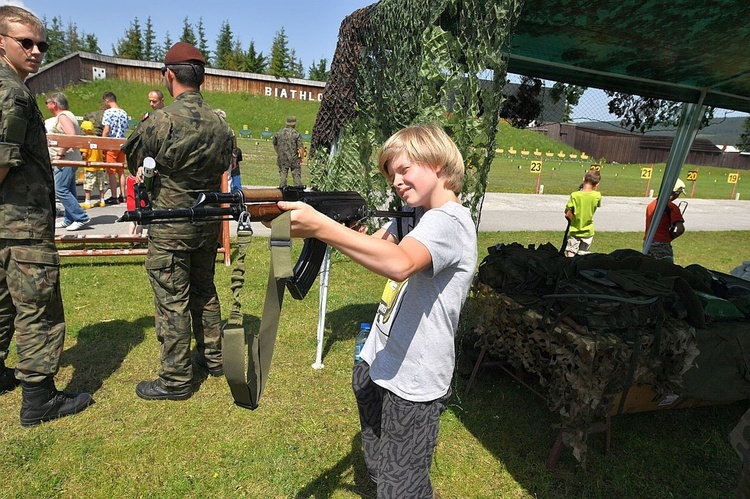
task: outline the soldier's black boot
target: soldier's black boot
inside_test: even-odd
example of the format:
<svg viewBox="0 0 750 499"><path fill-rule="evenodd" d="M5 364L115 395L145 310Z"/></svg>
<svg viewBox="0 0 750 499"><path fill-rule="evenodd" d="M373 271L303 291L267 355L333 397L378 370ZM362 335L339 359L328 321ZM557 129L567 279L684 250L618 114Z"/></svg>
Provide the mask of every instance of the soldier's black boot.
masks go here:
<svg viewBox="0 0 750 499"><path fill-rule="evenodd" d="M143 381L137 384L136 389L136 394L141 398L147 400L186 400L192 396L192 390L191 386L187 386L178 388L172 388L165 386L159 377L155 380L151 381Z"/></svg>
<svg viewBox="0 0 750 499"><path fill-rule="evenodd" d="M41 423L81 412L93 403L93 397L87 393L66 393L57 390L52 377L49 377L38 383L22 382L22 404L20 414L21 425L25 427L36 425Z"/></svg>
<svg viewBox="0 0 750 499"><path fill-rule="evenodd" d="M5 367L4 362L0 361L0 394L8 391L12 391L19 384L18 380L14 377L14 369Z"/></svg>

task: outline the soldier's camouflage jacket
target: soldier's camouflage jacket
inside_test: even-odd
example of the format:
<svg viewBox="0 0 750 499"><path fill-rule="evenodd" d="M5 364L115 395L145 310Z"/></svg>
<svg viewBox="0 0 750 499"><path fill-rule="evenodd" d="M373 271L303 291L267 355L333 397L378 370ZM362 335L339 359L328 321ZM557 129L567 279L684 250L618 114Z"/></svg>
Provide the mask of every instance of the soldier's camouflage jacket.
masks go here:
<svg viewBox="0 0 750 499"><path fill-rule="evenodd" d="M278 131L277 131L273 138L273 144L278 147L277 158L277 165L280 166L298 167L300 163L299 153L299 149L303 147L300 132L291 126L286 126Z"/></svg>
<svg viewBox="0 0 750 499"><path fill-rule="evenodd" d="M10 169L0 187L0 239L29 239L54 241L54 178L47 147L44 120L31 93L16 73L4 62L0 62L0 165Z"/></svg>
<svg viewBox="0 0 750 499"><path fill-rule="evenodd" d="M154 176L151 197L154 209L188 208L192 206L199 192L220 192L222 175L230 163L233 145L231 128L215 114L199 92L189 91L179 95L172 104L161 109L150 112L134 131L123 146L130 172L134 175L146 156L155 158L158 175ZM175 222L154 224L149 227L149 238L158 239L161 246L177 250L189 249L182 247L186 241L218 237L220 221L198 223L188 222Z"/></svg>

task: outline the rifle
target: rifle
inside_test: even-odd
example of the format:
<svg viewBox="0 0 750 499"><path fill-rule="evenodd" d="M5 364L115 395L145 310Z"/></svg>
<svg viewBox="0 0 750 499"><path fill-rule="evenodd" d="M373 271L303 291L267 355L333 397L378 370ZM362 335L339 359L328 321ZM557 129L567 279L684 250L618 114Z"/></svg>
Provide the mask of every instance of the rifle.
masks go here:
<svg viewBox="0 0 750 499"><path fill-rule="evenodd" d="M210 192L200 193L191 207L159 210L152 208L145 185L136 184L136 210L127 211L117 221L130 221L142 225L171 221L199 222L232 219L238 222L238 230L250 230L250 221L270 222L284 212L277 207L277 201L301 201L310 205L320 212L333 219L351 226L369 217L408 217L414 215L410 212L402 212L370 210L366 202L359 193L352 191L319 191L296 187L243 189L230 192ZM287 278L286 285L293 298L300 300L304 298L312 286L323 261L327 245L316 239L305 239L300 256L294 268L292 277Z"/></svg>
<svg viewBox="0 0 750 499"><path fill-rule="evenodd" d="M277 207L277 201L303 201L333 219L350 225L369 217L411 217L413 212L370 211L365 201L358 193L351 191L317 191L294 187L237 190L227 193L217 192L201 193L190 208L155 210L151 206L145 185L136 184L136 210L126 212L118 221L133 221L142 224L176 221L194 222L232 218L238 222L238 241L246 240L252 233L250 221L274 221L270 239L271 261L265 301L258 335L247 335L243 326L239 295L244 279L244 256L248 245L241 242L232 283L234 306L229 319L222 329L222 351L225 375L236 405L252 410L256 409L268 377L276 338L285 285L295 299L303 299L313 284L326 253L326 244L316 239L306 239L300 257L293 270L291 266L289 229L290 215Z"/></svg>

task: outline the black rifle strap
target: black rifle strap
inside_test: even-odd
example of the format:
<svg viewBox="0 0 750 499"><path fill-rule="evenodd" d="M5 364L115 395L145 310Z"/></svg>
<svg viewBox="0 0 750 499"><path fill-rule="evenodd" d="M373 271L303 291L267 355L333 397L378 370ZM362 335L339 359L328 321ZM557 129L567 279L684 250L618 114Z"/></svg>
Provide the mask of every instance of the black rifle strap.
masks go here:
<svg viewBox="0 0 750 499"><path fill-rule="evenodd" d="M272 221L270 241L271 260L266 295L259 333L251 336L247 342L244 328L230 325L224 328L222 346L225 375L236 405L253 410L258 407L258 402L268 377L280 318L286 280L293 275L291 257L290 212L285 212ZM247 371L245 374L245 351L247 351Z"/></svg>

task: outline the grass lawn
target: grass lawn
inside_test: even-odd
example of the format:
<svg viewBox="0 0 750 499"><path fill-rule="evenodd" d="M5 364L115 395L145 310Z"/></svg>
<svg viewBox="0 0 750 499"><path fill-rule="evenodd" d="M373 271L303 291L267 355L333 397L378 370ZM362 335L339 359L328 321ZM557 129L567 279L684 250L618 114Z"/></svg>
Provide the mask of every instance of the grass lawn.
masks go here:
<svg viewBox="0 0 750 499"><path fill-rule="evenodd" d="M358 416L350 387L354 340L359 322L372 320L385 281L336 254L330 277L322 370L314 370L318 308L317 286L303 302L286 299L269 380L257 411L235 407L225 380L196 376L194 397L184 402L157 402L140 400L134 390L137 382L158 376L158 347L153 322L153 298L141 257L64 258L62 284L68 330L56 385L64 389L93 392L96 404L82 414L27 429L19 425L20 389L0 396L1 470L0 497L37 498L183 497L314 498L376 497L361 456ZM441 498L595 498L690 497L723 498L734 496L740 464L726 437L747 408L747 402L680 410L623 415L613 419L612 451L605 456L602 434L589 437L588 468L584 470L567 451L553 473L545 469L545 461L557 433L558 420L535 395L495 367L483 368L470 393L463 393L476 353L460 341L453 397L444 415L432 473L433 483ZM540 178L529 172L531 158L504 152L496 158L487 183L489 192L533 192L538 180L549 194L570 194L593 161L544 159ZM288 114L297 114L300 130L311 130L319 105L250 96L206 93L209 103L226 111L232 128L279 129ZM750 232L688 232L674 245L678 265L696 263L725 273L746 259L739 249L750 247ZM66 89L73 113L82 114L97 107L103 90L115 91L123 108L136 118L148 110L145 85L106 80ZM257 238L247 256L248 269L242 301L246 329L258 331L268 269L267 239ZM243 150L242 179L244 185L263 186L279 185L272 145L257 137L238 141ZM653 165L652 184L641 177L643 165L602 164L604 195L642 196L651 188L657 191L662 165ZM498 134L498 148L558 153L562 146L536 133L503 128ZM694 196L726 199L742 190L742 183L728 184L726 170L700 167ZM480 261L487 247L498 243L561 244L560 232L505 232L479 234ZM641 249L642 233L597 233L596 250L606 253L618 248ZM216 278L225 318L231 306L230 268L218 264ZM7 365L16 365L14 344ZM565 155L582 153L563 147ZM310 171L303 167L305 182Z"/></svg>
<svg viewBox="0 0 750 499"><path fill-rule="evenodd" d="M57 382L59 388L93 391L97 403L83 414L24 430L18 422L21 395L18 389L0 396L0 432L2 439L0 497L332 497L374 497L374 488L367 480L361 455L358 420L349 382L357 324L372 318L384 282L338 254L331 272L322 370L312 370L316 347L317 287L303 302L286 299L272 369L260 408L253 412L233 406L225 380L199 376L195 395L185 402L150 402L139 399L133 391L138 380L153 379L158 373L158 348L153 325L153 300L141 257L65 258L61 279L69 329ZM583 471L569 452L564 454L555 472L546 471L544 463L556 434L556 419L540 399L496 368L484 368L468 396L463 392L473 360L470 347L460 354L452 402L443 416L432 476L435 487L442 498L539 497L731 497L737 482L739 462L726 437L747 407L747 403L628 415L615 418L611 453L604 455L602 434L590 436L588 468ZM719 232L708 238L689 232L680 240L687 251L678 253L679 264L700 263L725 272L737 264L736 247L749 247L750 232ZM246 328L257 331L267 273L268 256L266 239L258 238L248 256L249 273L242 299ZM559 233L480 233L480 258L486 247L501 242L558 243ZM640 233L612 233L596 241L603 253L619 247L639 247ZM216 277L225 317L231 303L228 268L218 264ZM16 364L14 346L8 364Z"/></svg>

